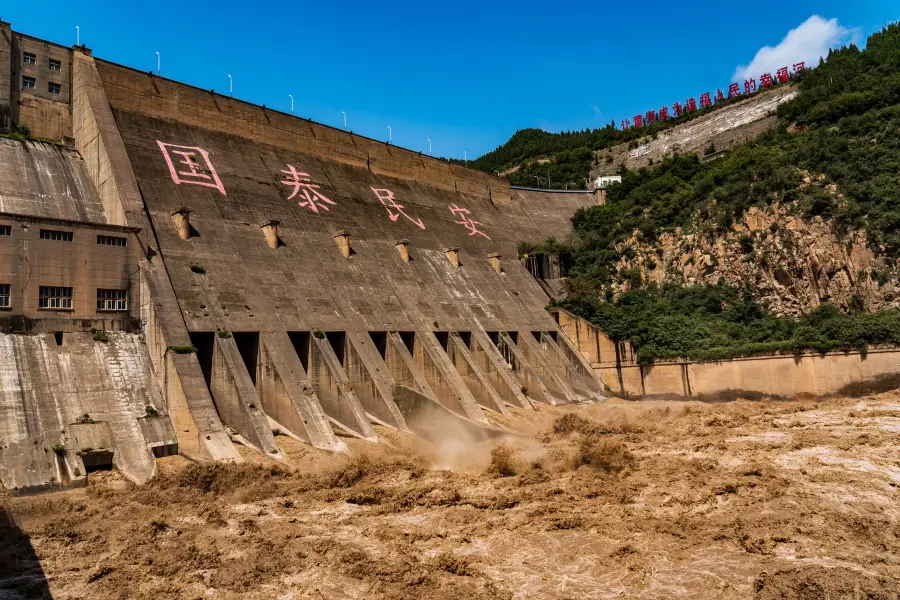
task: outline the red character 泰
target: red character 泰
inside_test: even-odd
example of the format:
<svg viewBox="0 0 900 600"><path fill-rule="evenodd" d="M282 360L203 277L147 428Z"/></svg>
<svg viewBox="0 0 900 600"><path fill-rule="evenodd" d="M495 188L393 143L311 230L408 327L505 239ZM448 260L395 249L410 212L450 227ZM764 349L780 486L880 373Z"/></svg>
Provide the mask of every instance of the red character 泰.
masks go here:
<svg viewBox="0 0 900 600"><path fill-rule="evenodd" d="M298 206L307 207L314 212L318 214L320 208L326 211L329 210L327 205L336 205L336 203L327 198L318 190L320 186L311 182L309 174L298 172L293 165L287 165L289 169L280 171L288 177L280 183L294 188L288 199L290 200L300 194L305 198L306 202L300 202Z"/></svg>

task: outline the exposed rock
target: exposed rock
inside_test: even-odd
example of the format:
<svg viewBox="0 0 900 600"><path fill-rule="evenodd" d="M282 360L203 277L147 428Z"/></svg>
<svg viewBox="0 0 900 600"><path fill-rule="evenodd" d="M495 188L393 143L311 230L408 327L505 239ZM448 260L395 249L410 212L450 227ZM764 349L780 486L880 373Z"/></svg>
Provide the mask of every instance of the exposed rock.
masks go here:
<svg viewBox="0 0 900 600"><path fill-rule="evenodd" d="M778 203L764 209L752 207L727 235L711 236L698 233L683 234L680 230L662 235L657 244L650 245L639 242L637 234L622 246L621 251L632 247L634 259L623 257L618 264L620 270L639 266L644 281L692 284L714 284L721 278L738 288L748 282L760 298L777 314L799 316L827 301L845 309L861 301L863 308L872 311L900 305L900 295L897 290L898 269L895 263L873 253L864 231L852 231L843 236L839 235L830 224L820 218L806 219L786 214ZM613 285L614 292L621 293L631 286L625 281Z"/></svg>

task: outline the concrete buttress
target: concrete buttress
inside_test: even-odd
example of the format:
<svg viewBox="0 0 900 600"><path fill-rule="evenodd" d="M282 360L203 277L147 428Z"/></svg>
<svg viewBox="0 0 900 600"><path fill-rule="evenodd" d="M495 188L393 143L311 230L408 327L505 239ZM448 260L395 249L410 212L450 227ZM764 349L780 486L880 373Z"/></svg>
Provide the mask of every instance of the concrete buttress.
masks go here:
<svg viewBox="0 0 900 600"><path fill-rule="evenodd" d="M225 422L250 443L268 455L279 460L283 459L275 440L253 382L234 339L230 337L226 338L216 335L209 386L217 409Z"/></svg>
<svg viewBox="0 0 900 600"><path fill-rule="evenodd" d="M331 451L343 451L347 446L336 437L306 373L287 334L283 332L265 332L260 335L260 357L257 378L257 392L265 413L292 433L315 447Z"/></svg>
<svg viewBox="0 0 900 600"><path fill-rule="evenodd" d="M465 383L481 407L502 413L508 413L505 403L493 386L488 378L478 365L465 343L458 333L449 334L448 345L448 355Z"/></svg>
<svg viewBox="0 0 900 600"><path fill-rule="evenodd" d="M142 259L140 263L143 283L151 298L142 315L147 333L147 343L154 374L159 382L175 428L181 454L203 460L241 460L222 425L205 382L197 357L193 354L174 354L169 347L190 345L190 337L173 287L161 257L151 260L160 253L159 243L144 204L126 149L93 58L79 51L74 51L73 62L72 124L76 146L89 168L89 174L98 192L109 222L139 228L136 238L141 248Z"/></svg>
<svg viewBox="0 0 900 600"><path fill-rule="evenodd" d="M478 365L492 383L494 388L508 405L524 408L533 408L531 403L522 391L523 385L517 378L514 372L493 342L486 333L476 328L472 332L472 343L471 354Z"/></svg>
<svg viewBox="0 0 900 600"><path fill-rule="evenodd" d="M346 347L345 372L353 385L358 397L367 413L381 421L399 429L408 430L406 422L401 412L394 402L392 390L395 383L385 362L367 334L355 331L347 332L348 343Z"/></svg>
<svg viewBox="0 0 900 600"><path fill-rule="evenodd" d="M448 408L465 417L477 423L486 423L486 418L454 365L432 331L422 331L416 333L413 355L416 365L424 374L431 388L436 394L436 399Z"/></svg>
<svg viewBox="0 0 900 600"><path fill-rule="evenodd" d="M360 437L374 441L376 437L374 430L339 360L327 338L314 335L310 336L309 365L309 373L310 379L325 412L332 420L342 427Z"/></svg>

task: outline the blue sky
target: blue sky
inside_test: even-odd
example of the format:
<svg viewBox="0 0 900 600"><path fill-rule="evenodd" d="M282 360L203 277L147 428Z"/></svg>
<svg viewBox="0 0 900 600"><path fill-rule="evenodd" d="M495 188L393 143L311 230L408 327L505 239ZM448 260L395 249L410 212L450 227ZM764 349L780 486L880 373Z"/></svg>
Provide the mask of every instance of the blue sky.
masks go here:
<svg viewBox="0 0 900 600"><path fill-rule="evenodd" d="M100 57L141 69L156 69L156 51L162 54L162 75L198 86L228 92L228 74L233 75L235 97L289 112L291 93L295 98L295 114L340 127L345 110L351 131L384 140L391 125L395 144L427 152L430 137L434 155L473 158L505 142L518 128L537 127L552 131L597 127L728 85L740 67L750 65L750 69L800 53L815 54L821 48L854 38L859 41L889 22L900 19L900 4L892 0L758 0L752 3L709 1L588 2L580 0L546 1L362 2L350 0L315 3L275 0L261 2L196 0L116 1L0 0L0 16L19 31L64 44L75 44L75 25L80 27L82 41ZM784 37L805 23L789 40Z"/></svg>

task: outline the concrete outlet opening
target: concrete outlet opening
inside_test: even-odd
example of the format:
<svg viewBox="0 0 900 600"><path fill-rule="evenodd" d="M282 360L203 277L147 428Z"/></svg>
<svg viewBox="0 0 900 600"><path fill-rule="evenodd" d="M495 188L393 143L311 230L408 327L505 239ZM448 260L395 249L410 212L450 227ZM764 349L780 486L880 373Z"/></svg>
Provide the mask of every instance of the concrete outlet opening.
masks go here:
<svg viewBox="0 0 900 600"><path fill-rule="evenodd" d="M445 351L448 351L449 343L449 332L434 332L435 336Z"/></svg>
<svg viewBox="0 0 900 600"><path fill-rule="evenodd" d="M345 366L346 346L346 333L341 331L325 332L326 338L334 351L342 367Z"/></svg>
<svg viewBox="0 0 900 600"><path fill-rule="evenodd" d="M411 355L415 356L415 332L398 332L401 339Z"/></svg>
<svg viewBox="0 0 900 600"><path fill-rule="evenodd" d="M472 336L471 332L461 331L457 333L461 339L468 350L472 350Z"/></svg>
<svg viewBox="0 0 900 600"><path fill-rule="evenodd" d="M234 332L233 338L253 384L256 385L257 373L257 366L259 354L259 332Z"/></svg>
<svg viewBox="0 0 900 600"><path fill-rule="evenodd" d="M310 336L310 332L304 331L297 332L288 332L289 338L301 362L303 369L308 372L309 368Z"/></svg>
<svg viewBox="0 0 900 600"><path fill-rule="evenodd" d="M191 342L197 349L197 355L203 375L208 387L211 381L212 367L214 348L214 332L192 332L190 335Z"/></svg>
<svg viewBox="0 0 900 600"><path fill-rule="evenodd" d="M372 341L380 355L381 355L382 359L386 359L387 355L387 332L370 332L369 334Z"/></svg>

